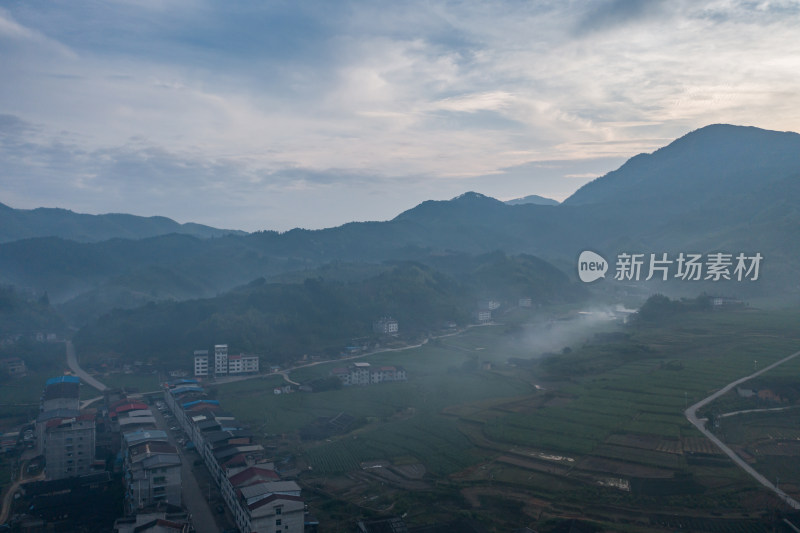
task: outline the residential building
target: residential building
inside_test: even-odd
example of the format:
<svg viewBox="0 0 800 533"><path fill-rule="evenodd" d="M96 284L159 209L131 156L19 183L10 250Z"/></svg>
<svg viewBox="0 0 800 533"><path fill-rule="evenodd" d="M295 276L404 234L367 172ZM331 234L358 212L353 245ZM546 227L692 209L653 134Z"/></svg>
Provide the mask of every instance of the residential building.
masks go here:
<svg viewBox="0 0 800 533"><path fill-rule="evenodd" d="M247 355L241 354L239 355L232 355L228 357L228 374L257 373L259 370L259 357L255 355Z"/></svg>
<svg viewBox="0 0 800 533"><path fill-rule="evenodd" d="M181 461L177 449L167 441L166 433L158 430L146 431L139 430L125 435L124 466L125 502L125 510L127 514L133 514L140 509L161 503L179 506L181 502Z"/></svg>
<svg viewBox="0 0 800 533"><path fill-rule="evenodd" d="M209 359L208 350L194 350L194 376L197 377L208 376L209 372Z"/></svg>
<svg viewBox="0 0 800 533"><path fill-rule="evenodd" d="M12 378L20 378L25 376L27 372L27 369L24 361L17 357L12 357L8 358L0 359L0 368Z"/></svg>
<svg viewBox="0 0 800 533"><path fill-rule="evenodd" d="M492 318L492 311L487 309L482 309L477 312L477 322L483 324L491 322Z"/></svg>
<svg viewBox="0 0 800 533"><path fill-rule="evenodd" d="M219 345L215 345L214 349L215 353L214 371L215 375L223 375L228 373L228 348L227 344L223 344Z"/></svg>
<svg viewBox="0 0 800 533"><path fill-rule="evenodd" d="M43 448L45 459L45 472L47 480L54 480L69 477L91 474L94 461L95 443L95 413L85 413L68 417L55 416L42 421ZM48 413L43 413L39 418L45 418Z"/></svg>
<svg viewBox="0 0 800 533"><path fill-rule="evenodd" d="M331 375L337 377L341 380L343 385L367 385L385 382L400 381L406 381L407 377L405 369L399 366L384 366L372 368L370 364L365 362L358 362L350 365L346 368L336 368L331 371Z"/></svg>
<svg viewBox="0 0 800 533"><path fill-rule="evenodd" d="M379 320L373 323L373 329L376 334L383 335L394 335L398 334L399 330L399 325L398 321L390 317L384 317Z"/></svg>

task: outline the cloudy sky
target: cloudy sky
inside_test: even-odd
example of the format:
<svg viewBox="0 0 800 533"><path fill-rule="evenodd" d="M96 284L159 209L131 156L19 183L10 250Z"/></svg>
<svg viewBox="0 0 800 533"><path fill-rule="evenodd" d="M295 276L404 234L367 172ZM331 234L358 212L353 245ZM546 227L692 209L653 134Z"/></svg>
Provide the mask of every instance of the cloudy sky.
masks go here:
<svg viewBox="0 0 800 533"><path fill-rule="evenodd" d="M62 207L85 213L125 212L246 230L332 227L352 220L386 220L426 199L448 199L471 189L503 200L534 194L562 200L587 181L614 169L635 153L650 152L699 127L720 122L800 132L800 1L587 0L405 1L352 0L225 1L181 0L53 1L21 0L0 2L0 202L17 208Z"/></svg>

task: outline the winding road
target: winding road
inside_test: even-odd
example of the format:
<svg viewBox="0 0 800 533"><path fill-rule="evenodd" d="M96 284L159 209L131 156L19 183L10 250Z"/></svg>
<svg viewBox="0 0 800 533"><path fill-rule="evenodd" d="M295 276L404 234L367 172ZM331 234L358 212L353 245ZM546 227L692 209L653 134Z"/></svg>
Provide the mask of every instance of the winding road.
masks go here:
<svg viewBox="0 0 800 533"><path fill-rule="evenodd" d="M731 390L735 387L788 361L800 355L800 350L754 373L739 379L727 385L713 394L689 407L685 411L686 418L717 446L720 450L731 458L737 466L741 468L762 485L771 490L788 505L796 510L800 510L800 503L789 496L766 478L755 470L717 437L706 428L707 419L697 419L698 410Z"/></svg>
<svg viewBox="0 0 800 533"><path fill-rule="evenodd" d="M77 361L76 353L73 345L71 341L66 341L66 357L68 366L72 372L87 384L101 392L105 391L109 388L90 375L80 367Z"/></svg>

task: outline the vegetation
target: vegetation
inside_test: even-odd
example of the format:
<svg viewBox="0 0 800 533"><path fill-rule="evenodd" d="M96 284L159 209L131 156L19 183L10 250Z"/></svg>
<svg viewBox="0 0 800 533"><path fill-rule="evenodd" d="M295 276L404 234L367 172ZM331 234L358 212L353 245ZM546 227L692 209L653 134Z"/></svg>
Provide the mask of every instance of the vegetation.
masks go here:
<svg viewBox="0 0 800 533"><path fill-rule="evenodd" d="M266 395L254 383L219 386L218 398L240 418L264 428L266 443L297 455L301 463L312 467L300 478L323 490L345 479L381 479L385 484L332 492L331 496L359 505L362 494L390 494L396 512L414 511L419 521L432 520L435 513L418 514L429 507L405 488L411 481L391 476L405 465L424 464L422 483L432 484L449 495L474 493L481 506L468 504L474 517L497 520L499 508L491 501L540 501L533 508L525 506L506 516L505 528L532 523L545 530L551 518L591 515L611 529L622 527L622 518L632 512L646 521L640 526L629 525L630 531L649 531L665 516L675 524L698 524L698 512L708 522L703 527L761 531L765 522L742 517L759 515L761 505L778 505L765 492L754 497L755 486L691 426L682 415L687 405L708 395L712 390L751 372L755 353L764 366L797 349L792 332L800 313L744 311L709 313L690 308L657 322L641 322L622 333L586 335L587 342L570 341L571 349L544 357L503 326L475 328L462 335L438 340L418 349L373 355L364 360L374 364L402 364L408 371L410 381L308 394ZM307 423L342 412L364 421L348 433L306 443L291 437ZM291 374L294 379L312 380L326 376L331 365L318 365ZM782 382L800 378L800 362L784 368ZM391 467L387 477L375 477L369 466L378 460ZM796 439L797 430L787 421L780 434ZM765 458L765 471L777 472L782 464ZM628 491L602 484L627 479ZM571 366L582 371L569 375L563 370ZM769 422L774 435L780 422ZM522 367L513 362L525 360L532 363Z"/></svg>
<svg viewBox="0 0 800 533"><path fill-rule="evenodd" d="M479 298L487 294L503 295L508 298L532 295L541 303L577 300L586 294L574 287L565 275L546 263L528 256L508 257L500 253L474 260L475 270L464 275L463 281L416 262L398 262L376 276L361 281L343 282L308 277L303 283L280 284L268 282L262 278L227 294L211 299L176 302L151 303L135 310L117 310L81 330L74 338L77 348L84 359L114 352L130 360L145 354L164 361L178 354L190 354L195 348L225 342L234 350L259 354L272 363L287 363L307 354L338 355L353 339L374 337L372 323L385 315L399 320L401 336L409 342L439 331L446 322L470 323Z"/></svg>

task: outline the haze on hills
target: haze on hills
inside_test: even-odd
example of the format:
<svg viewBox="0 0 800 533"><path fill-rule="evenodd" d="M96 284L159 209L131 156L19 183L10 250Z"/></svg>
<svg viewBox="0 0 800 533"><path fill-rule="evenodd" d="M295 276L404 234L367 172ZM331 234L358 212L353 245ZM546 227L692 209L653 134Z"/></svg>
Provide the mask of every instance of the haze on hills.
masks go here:
<svg viewBox="0 0 800 533"><path fill-rule="evenodd" d="M372 264L409 259L432 265L443 255L477 255L499 250L507 254L527 254L544 259L574 278L577 255L583 250L596 250L610 260L621 252L656 253L760 253L764 257L762 275L758 282L683 283L672 281L653 286L653 290L677 295L707 290L744 298L795 298L800 290L795 274L800 252L796 228L800 222L796 199L800 198L800 138L799 134L728 125L712 125L690 133L651 154L636 155L616 170L586 185L560 205L509 204L470 191L450 201L426 201L388 221L352 223L322 230L265 231L242 235L229 232L212 240L174 233L145 238L82 242L56 237L39 237L0 244L0 282L49 293L51 299L82 322L115 307L130 308L151 301L188 299L213 296L256 279L318 269L332 263ZM339 275L353 279L351 268L339 268Z"/></svg>

